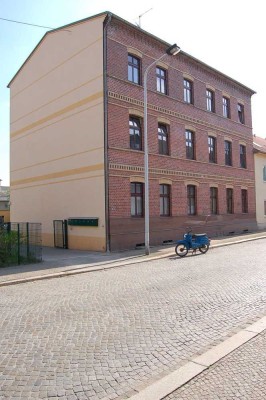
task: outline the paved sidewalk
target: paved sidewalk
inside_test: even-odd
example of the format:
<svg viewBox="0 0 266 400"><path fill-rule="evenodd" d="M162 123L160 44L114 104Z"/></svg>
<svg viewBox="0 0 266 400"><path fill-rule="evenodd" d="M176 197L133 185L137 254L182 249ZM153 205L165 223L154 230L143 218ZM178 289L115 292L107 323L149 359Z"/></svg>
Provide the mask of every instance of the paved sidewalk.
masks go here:
<svg viewBox="0 0 266 400"><path fill-rule="evenodd" d="M133 250L121 252L107 253L102 253L83 251L43 247L43 262L35 264L25 265L10 267L0 268L0 287L12 284L22 283L37 280L47 279L81 273L89 272L144 262L162 258L175 257L175 245L168 246L152 247L150 256L145 255L144 249ZM224 237L211 240L211 245L210 249L214 249L218 247L230 245L238 243L266 238L266 231L262 231L254 233L237 236Z"/></svg>
<svg viewBox="0 0 266 400"><path fill-rule="evenodd" d="M184 365L166 376L130 397L130 400L202 400L236 399L238 398L250 400L264 399L266 394L265 374L266 372L266 356L264 351L266 335L266 317L263 317L255 323L250 325L204 353L192 359Z"/></svg>
<svg viewBox="0 0 266 400"><path fill-rule="evenodd" d="M219 399L228 400L232 399L251 400L266 399L266 385L265 381L266 371L266 354L265 350L266 334L266 329L261 334L254 338L208 369L203 372L195 378L185 385L168 396L163 399L166 400L221 400Z"/></svg>

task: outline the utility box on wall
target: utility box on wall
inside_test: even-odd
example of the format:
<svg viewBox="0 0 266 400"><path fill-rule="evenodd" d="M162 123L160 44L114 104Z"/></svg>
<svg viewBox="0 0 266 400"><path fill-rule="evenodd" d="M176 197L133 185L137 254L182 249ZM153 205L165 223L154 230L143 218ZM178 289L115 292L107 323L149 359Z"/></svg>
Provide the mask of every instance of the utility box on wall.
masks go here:
<svg viewBox="0 0 266 400"><path fill-rule="evenodd" d="M99 218L95 217L79 217L75 218L69 218L68 221L68 225L71 226L85 226L98 227L98 222Z"/></svg>

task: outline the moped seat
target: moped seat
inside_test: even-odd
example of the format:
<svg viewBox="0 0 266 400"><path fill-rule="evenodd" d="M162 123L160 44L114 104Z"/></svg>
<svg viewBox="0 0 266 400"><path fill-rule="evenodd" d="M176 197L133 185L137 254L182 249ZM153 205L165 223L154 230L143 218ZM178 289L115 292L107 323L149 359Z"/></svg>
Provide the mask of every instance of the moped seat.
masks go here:
<svg viewBox="0 0 266 400"><path fill-rule="evenodd" d="M201 233L203 234L195 234L192 236L199 237L207 236L207 234L205 233Z"/></svg>

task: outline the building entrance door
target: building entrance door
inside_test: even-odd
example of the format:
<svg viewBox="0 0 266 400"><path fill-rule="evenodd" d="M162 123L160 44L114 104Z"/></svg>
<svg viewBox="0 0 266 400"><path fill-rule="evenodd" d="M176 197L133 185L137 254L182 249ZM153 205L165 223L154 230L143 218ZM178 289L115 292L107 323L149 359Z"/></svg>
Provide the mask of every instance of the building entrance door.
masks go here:
<svg viewBox="0 0 266 400"><path fill-rule="evenodd" d="M53 221L54 231L54 247L67 249L68 247L68 225L67 220L55 220Z"/></svg>

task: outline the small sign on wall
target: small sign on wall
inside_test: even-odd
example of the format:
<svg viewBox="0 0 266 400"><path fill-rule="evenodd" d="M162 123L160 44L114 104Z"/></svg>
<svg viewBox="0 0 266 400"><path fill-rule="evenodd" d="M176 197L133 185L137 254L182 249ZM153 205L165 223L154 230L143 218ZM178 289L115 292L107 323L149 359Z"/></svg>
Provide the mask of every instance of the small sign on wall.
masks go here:
<svg viewBox="0 0 266 400"><path fill-rule="evenodd" d="M68 225L71 226L85 226L98 227L98 222L99 218L95 217L77 217L73 218L69 218L68 221Z"/></svg>

